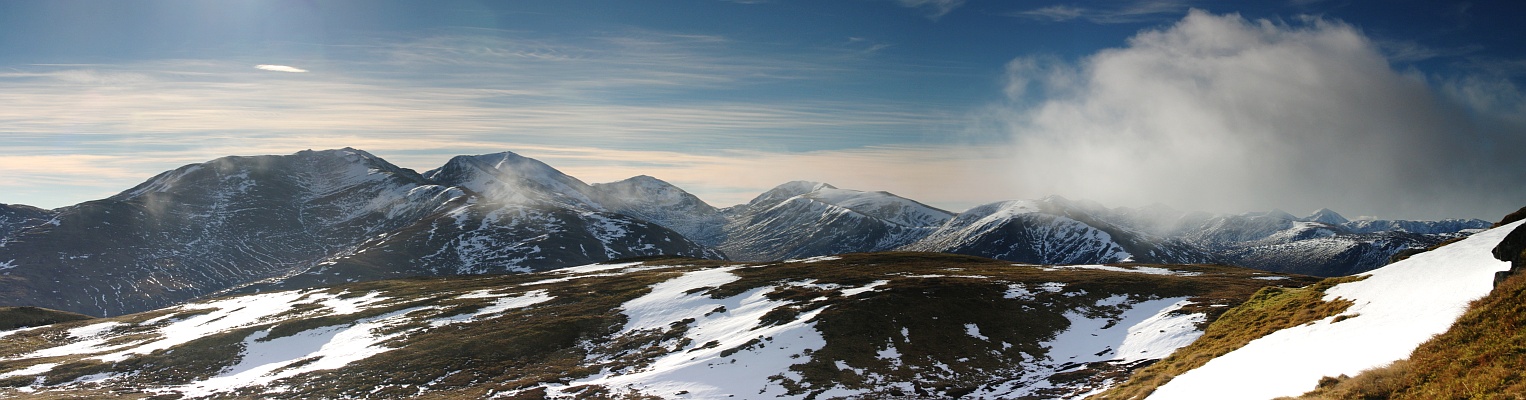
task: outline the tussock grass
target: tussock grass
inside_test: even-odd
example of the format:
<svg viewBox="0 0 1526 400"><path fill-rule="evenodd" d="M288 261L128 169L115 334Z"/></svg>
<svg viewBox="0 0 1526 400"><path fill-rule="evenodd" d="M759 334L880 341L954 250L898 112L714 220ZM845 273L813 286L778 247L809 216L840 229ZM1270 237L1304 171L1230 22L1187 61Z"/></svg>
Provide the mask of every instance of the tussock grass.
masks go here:
<svg viewBox="0 0 1526 400"><path fill-rule="evenodd" d="M1138 371L1124 384L1092 397L1094 399L1142 399L1175 377L1243 346L1253 340L1280 330L1312 322L1342 313L1353 304L1341 298L1330 302L1323 301L1324 291L1338 284L1366 279L1366 275L1325 279L1313 285L1301 288L1267 287L1258 291L1242 304L1225 312L1207 327L1202 337L1164 359Z"/></svg>

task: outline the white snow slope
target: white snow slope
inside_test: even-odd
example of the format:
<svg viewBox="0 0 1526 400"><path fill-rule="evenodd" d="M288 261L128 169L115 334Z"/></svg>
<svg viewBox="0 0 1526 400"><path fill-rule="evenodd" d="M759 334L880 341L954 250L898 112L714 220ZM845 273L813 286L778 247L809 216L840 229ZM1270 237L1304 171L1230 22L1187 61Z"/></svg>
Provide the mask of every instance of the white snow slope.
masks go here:
<svg viewBox="0 0 1526 400"><path fill-rule="evenodd" d="M1159 388L1147 399L1267 399L1282 396L1295 396L1314 389L1318 380L1323 376L1354 375L1407 357L1419 344L1444 331L1464 312L1469 302L1489 293L1494 272L1508 269L1508 264L1495 259L1490 252L1507 234L1524 222L1517 222L1474 235L1462 241L1371 271L1365 280L1338 285L1326 291L1326 302L1341 297L1355 303L1342 316L1351 316L1339 322L1332 317L1310 324L1282 330L1261 338L1178 377Z"/></svg>

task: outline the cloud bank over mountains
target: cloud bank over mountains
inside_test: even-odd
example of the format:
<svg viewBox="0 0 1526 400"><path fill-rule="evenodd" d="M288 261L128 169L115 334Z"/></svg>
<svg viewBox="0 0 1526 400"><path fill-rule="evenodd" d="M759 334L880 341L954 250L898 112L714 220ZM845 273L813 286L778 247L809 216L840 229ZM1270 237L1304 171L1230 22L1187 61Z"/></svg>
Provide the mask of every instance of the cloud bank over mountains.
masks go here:
<svg viewBox="0 0 1526 400"><path fill-rule="evenodd" d="M1483 109L1468 106L1515 92L1508 82L1472 86L1475 90L1438 90L1465 81L1394 69L1371 39L1350 24L1310 17L1291 23L1255 20L1194 10L1173 26L1137 33L1125 47L1105 50L1071 63L1052 57L1021 57L1008 64L1007 105L993 108L986 116L1002 123L1010 136L1012 183L1023 195L1062 194L1117 204L1159 202L1181 208L1228 211L1278 207L1300 210L1327 207L1429 217L1503 213L1520 206L1526 190L1516 183L1526 182L1526 125L1506 107Z"/></svg>

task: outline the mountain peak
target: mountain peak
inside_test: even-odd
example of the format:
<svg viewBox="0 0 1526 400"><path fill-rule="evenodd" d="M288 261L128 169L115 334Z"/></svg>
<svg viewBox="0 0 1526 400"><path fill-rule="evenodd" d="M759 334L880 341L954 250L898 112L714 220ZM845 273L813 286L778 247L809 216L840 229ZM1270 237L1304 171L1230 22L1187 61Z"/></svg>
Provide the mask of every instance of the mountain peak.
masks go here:
<svg viewBox="0 0 1526 400"><path fill-rule="evenodd" d="M581 208L596 210L603 208L590 198L593 191L589 185L540 161L506 151L497 153L478 155L465 155L453 157L442 167L425 173L424 177L444 185L462 187L478 193L488 199L513 203L533 202L547 202Z"/></svg>
<svg viewBox="0 0 1526 400"><path fill-rule="evenodd" d="M1332 225L1340 225L1349 222L1349 220L1336 212L1327 208L1322 208L1315 211L1309 216L1303 219L1312 222L1319 222Z"/></svg>
<svg viewBox="0 0 1526 400"><path fill-rule="evenodd" d="M826 183L811 181L798 180L782 184L774 188L774 190L782 190L792 192L796 194L803 194L818 191L824 189L838 189L834 186Z"/></svg>
<svg viewBox="0 0 1526 400"><path fill-rule="evenodd" d="M767 191L750 201L750 205L774 204L793 197L818 191L825 189L838 189L835 187L826 183L799 180L785 183Z"/></svg>

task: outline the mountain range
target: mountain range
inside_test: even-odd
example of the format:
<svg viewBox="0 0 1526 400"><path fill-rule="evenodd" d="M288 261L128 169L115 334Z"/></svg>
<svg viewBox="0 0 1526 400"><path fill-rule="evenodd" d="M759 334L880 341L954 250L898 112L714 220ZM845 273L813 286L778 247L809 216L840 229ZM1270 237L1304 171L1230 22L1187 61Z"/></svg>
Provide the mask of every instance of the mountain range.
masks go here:
<svg viewBox="0 0 1526 400"><path fill-rule="evenodd" d="M510 153L455 157L439 168L421 173L394 165L361 150L345 148L278 156L226 157L167 171L115 196L51 210L0 204L0 305L38 306L105 317L145 311L215 295L297 289L330 284L414 276L533 272L631 257L666 255L741 261L765 261L891 250L957 253L1032 264L1158 263L1219 263L1272 271L1327 276L1354 274L1379 267L1401 250L1426 248L1490 226L1483 220L1407 221L1349 220L1328 209L1300 218L1281 211L1227 215L1181 212L1164 207L1114 208L1056 197L991 203L956 214L889 193L840 189L825 183L790 181L740 205L719 209L669 183L647 176L591 186L539 161Z"/></svg>

